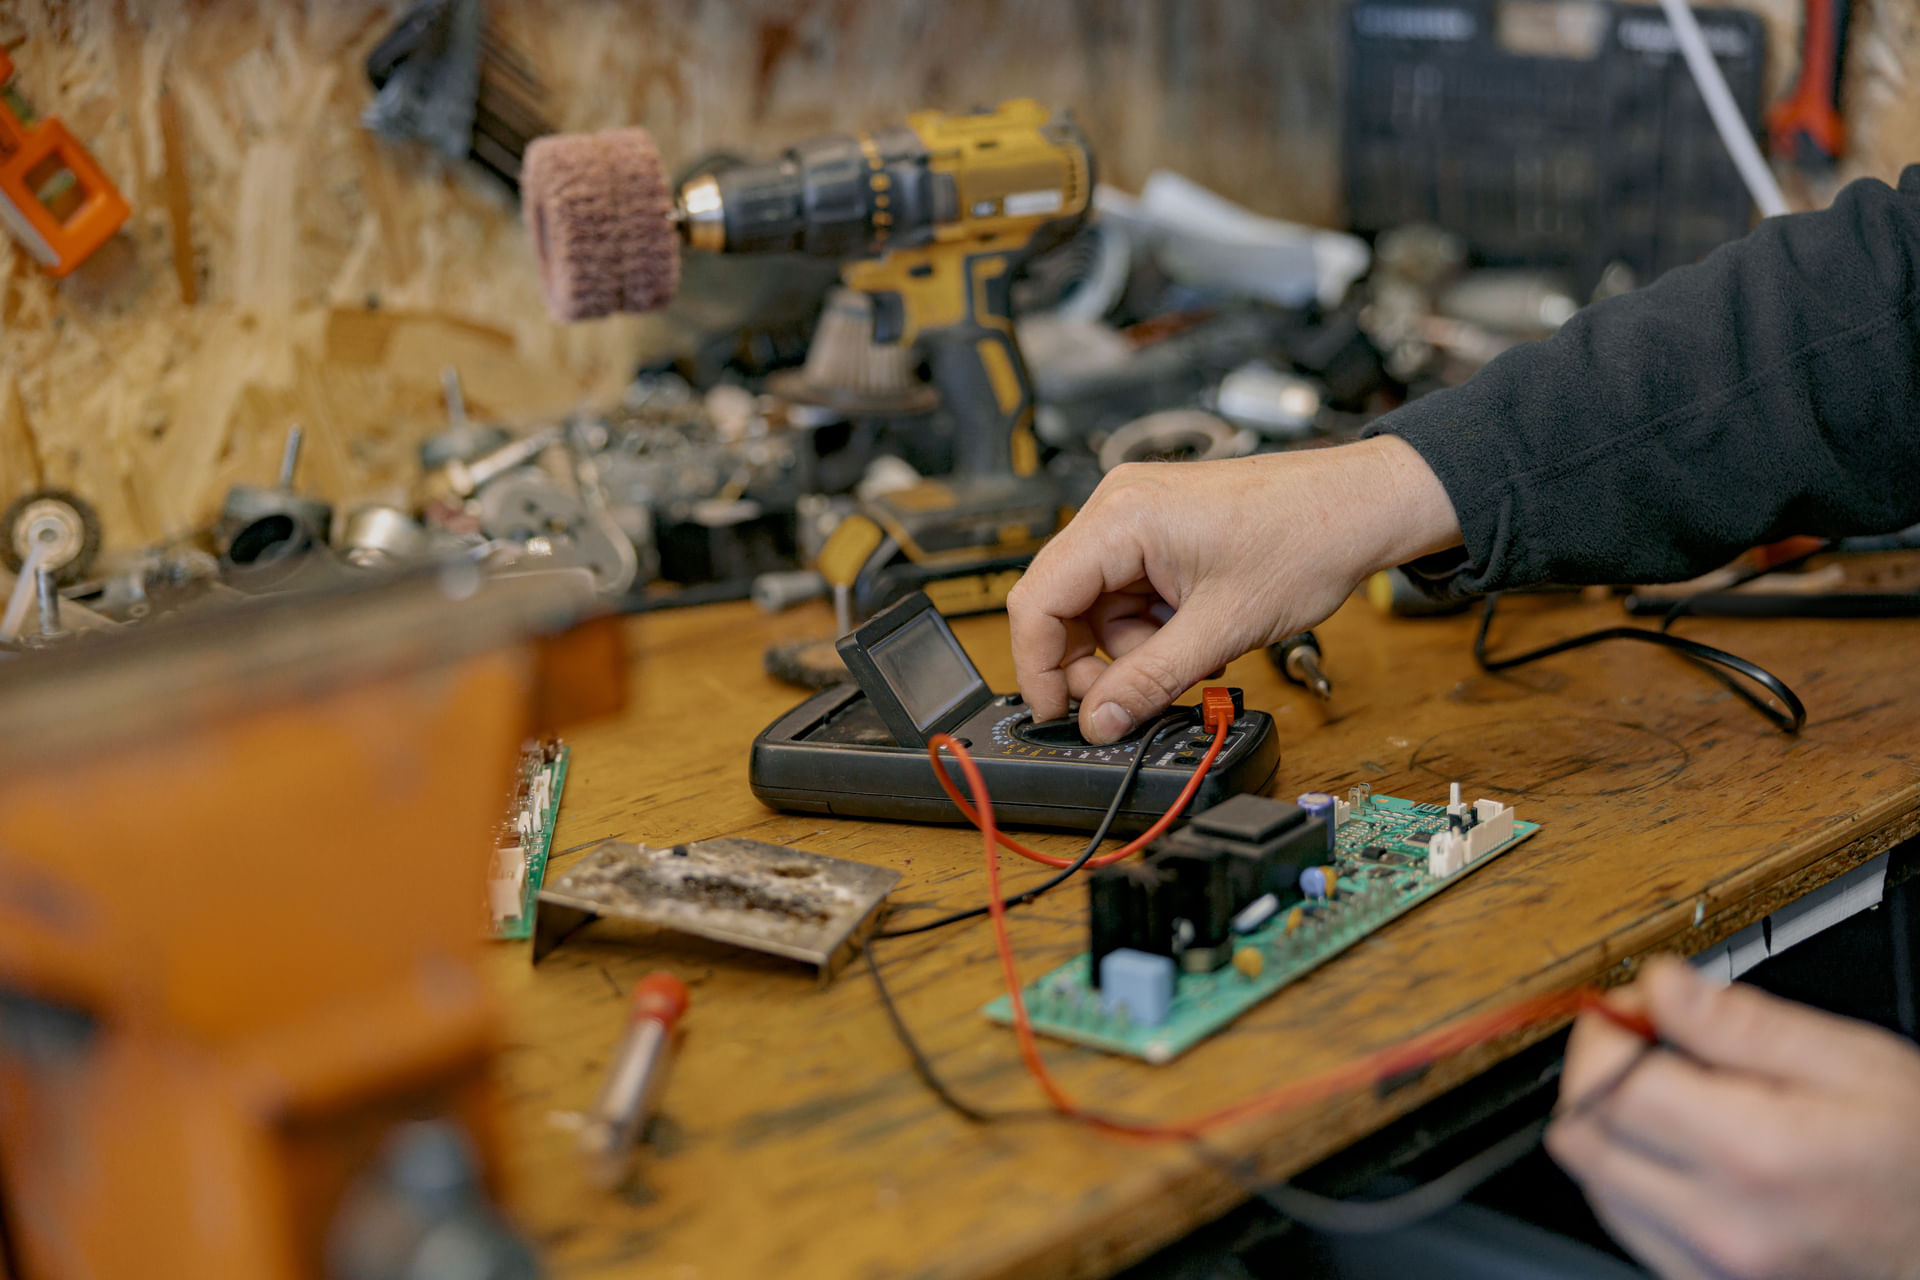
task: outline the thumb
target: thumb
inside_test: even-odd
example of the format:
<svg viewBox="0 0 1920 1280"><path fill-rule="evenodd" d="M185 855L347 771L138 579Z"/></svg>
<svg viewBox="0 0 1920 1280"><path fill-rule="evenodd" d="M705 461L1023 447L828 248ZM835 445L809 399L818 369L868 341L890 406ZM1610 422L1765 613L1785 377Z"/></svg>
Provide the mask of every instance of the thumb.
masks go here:
<svg viewBox="0 0 1920 1280"><path fill-rule="evenodd" d="M1837 1066L1853 1056L1854 1043L1866 1030L1861 1024L1769 995L1747 985L1720 986L1700 976L1688 963L1666 955L1649 962L1644 978L1649 1014L1663 1040L1707 1065L1772 1076L1783 1081L1817 1082L1833 1080Z"/></svg>
<svg viewBox="0 0 1920 1280"><path fill-rule="evenodd" d="M1150 637L1111 663L1083 697L1079 718L1082 735L1091 743L1112 743L1167 708L1192 685L1239 654L1226 638L1227 630L1216 612L1202 603L1189 601Z"/></svg>

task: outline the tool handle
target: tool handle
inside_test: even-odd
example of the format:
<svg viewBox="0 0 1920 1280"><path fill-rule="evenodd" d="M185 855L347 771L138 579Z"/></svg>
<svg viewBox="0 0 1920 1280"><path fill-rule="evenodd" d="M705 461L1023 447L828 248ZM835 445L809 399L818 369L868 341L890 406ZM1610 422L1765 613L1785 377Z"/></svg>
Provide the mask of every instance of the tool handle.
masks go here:
<svg viewBox="0 0 1920 1280"><path fill-rule="evenodd" d="M1849 13L1849 0L1805 0L1799 71L1792 91L1768 111L1767 121L1771 147L1777 154L1793 157L1802 164L1827 165L1836 160L1845 148L1845 125L1839 110L1839 94Z"/></svg>
<svg viewBox="0 0 1920 1280"><path fill-rule="evenodd" d="M975 323L965 323L927 334L927 348L935 383L956 423L954 473L960 475L1031 475L1037 468L1037 446L1032 433L1034 398L1029 372L1009 324L1004 330Z"/></svg>
<svg viewBox="0 0 1920 1280"><path fill-rule="evenodd" d="M955 476L1027 476L1039 471L1038 447L1033 435L1034 395L1030 376L1015 337L1010 304L1011 277L1026 244L1009 242L968 254L966 246L946 241L848 264L843 281L873 299L875 342L923 341L937 387L957 426Z"/></svg>

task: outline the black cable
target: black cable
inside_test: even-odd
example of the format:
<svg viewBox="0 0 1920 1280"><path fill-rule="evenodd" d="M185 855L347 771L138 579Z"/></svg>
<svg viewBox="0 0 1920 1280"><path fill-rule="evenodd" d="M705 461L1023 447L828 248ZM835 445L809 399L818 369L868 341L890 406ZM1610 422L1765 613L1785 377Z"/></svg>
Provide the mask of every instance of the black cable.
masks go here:
<svg viewBox="0 0 1920 1280"><path fill-rule="evenodd" d="M1003 899L1002 905L1007 908L1027 904L1069 879L1086 865L1106 839L1126 797L1143 766L1150 749L1161 734L1178 723L1191 721L1198 708L1183 708L1163 715L1150 726L1129 763L1110 803L1084 850L1068 865L1039 885ZM875 937L886 939L904 937L928 932L989 914L990 907L982 905L917 925L878 932Z"/></svg>
<svg viewBox="0 0 1920 1280"><path fill-rule="evenodd" d="M1494 673L1609 640L1634 640L1667 648L1700 664L1785 734L1797 734L1806 722L1806 708L1799 698L1780 678L1751 662L1722 649L1672 635L1666 628L1679 616L1679 605L1658 630L1622 626L1602 628L1505 658L1490 658L1486 652L1488 635L1500 593L1489 594L1473 644L1473 656L1482 670ZM1731 678L1736 673L1764 689L1785 708L1784 714Z"/></svg>
<svg viewBox="0 0 1920 1280"><path fill-rule="evenodd" d="M988 914L990 908L981 906L906 928L875 933L863 946L869 972L895 1035L909 1055L915 1074L946 1108L971 1124L1054 1115L1050 1110L995 1112L982 1111L958 1096L942 1081L905 1021L885 983L874 947L876 941L925 933ZM1080 871L1104 842L1155 741L1169 728L1192 719L1198 709L1184 708L1161 715L1145 733L1088 845L1072 863L1036 887L1001 900L1004 908L1027 904Z"/></svg>
<svg viewBox="0 0 1920 1280"><path fill-rule="evenodd" d="M1283 1216L1322 1234L1371 1234L1403 1229L1458 1204L1472 1191L1532 1152L1538 1146L1554 1116L1526 1125L1438 1176L1408 1191L1380 1200L1362 1201L1323 1196L1286 1183L1262 1185L1249 1181L1244 1165L1196 1140L1195 1151L1252 1197L1258 1197ZM1556 1114L1566 1120L1587 1114L1614 1094L1657 1046L1647 1041L1611 1076Z"/></svg>

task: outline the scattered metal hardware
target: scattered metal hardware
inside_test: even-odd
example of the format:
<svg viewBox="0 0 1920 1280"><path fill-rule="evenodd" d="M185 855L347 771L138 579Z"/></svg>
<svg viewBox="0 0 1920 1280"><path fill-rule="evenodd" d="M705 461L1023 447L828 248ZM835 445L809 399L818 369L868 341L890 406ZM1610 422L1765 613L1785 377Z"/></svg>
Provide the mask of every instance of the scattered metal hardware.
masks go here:
<svg viewBox="0 0 1920 1280"><path fill-rule="evenodd" d="M327 1236L328 1274L344 1280L534 1280L541 1272L533 1253L489 1202L475 1155L461 1131L446 1122L420 1121L403 1126L388 1141L376 1166L348 1189Z"/></svg>
<svg viewBox="0 0 1920 1280"><path fill-rule="evenodd" d="M51 641L64 635L60 610L60 599L54 570L44 565L37 565L34 572L35 592L39 629L39 638L43 641Z"/></svg>
<svg viewBox="0 0 1920 1280"><path fill-rule="evenodd" d="M39 564L53 571L62 586L81 580L91 569L101 543L101 526L93 507L78 495L63 489L42 489L25 494L12 502L0 520L0 563L15 573L21 573L31 552L37 548L41 553Z"/></svg>
<svg viewBox="0 0 1920 1280"><path fill-rule="evenodd" d="M1311 379L1280 371L1263 362L1249 362L1225 376L1212 394L1213 408L1225 420L1270 439L1289 440L1305 438L1315 430L1323 405L1320 389Z"/></svg>
<svg viewBox="0 0 1920 1280"><path fill-rule="evenodd" d="M453 456L429 477L429 491L437 496L443 494L462 499L471 498L482 488L497 478L532 462L561 438L559 427L548 427L494 449L468 462Z"/></svg>
<svg viewBox="0 0 1920 1280"><path fill-rule="evenodd" d="M394 567L420 559L430 552L427 531L405 511L395 506L380 504L367 504L354 509L344 520L338 546L343 560L355 568L369 569Z"/></svg>
<svg viewBox="0 0 1920 1280"><path fill-rule="evenodd" d="M876 926L888 894L900 879L900 872L753 840L722 837L659 848L613 841L599 845L539 894L532 958L536 964L573 933L602 915L648 924L815 965L824 984Z"/></svg>
<svg viewBox="0 0 1920 1280"><path fill-rule="evenodd" d="M446 429L423 442L419 451L421 465L427 472L435 471L453 461L469 463L509 443L513 437L505 427L492 424L473 424L467 416L463 393L457 369L450 366L442 369L441 380L449 424Z"/></svg>
<svg viewBox="0 0 1920 1280"><path fill-rule="evenodd" d="M329 503L299 495L294 488L303 442L303 429L296 423L288 428L277 484L272 490L246 485L233 486L226 496L216 537L223 559L231 566L245 567L287 560L326 542L331 529L333 510Z"/></svg>
<svg viewBox="0 0 1920 1280"><path fill-rule="evenodd" d="M815 570L807 569L763 573L753 580L750 597L763 612L773 614L828 594L829 586L824 577Z"/></svg>
<svg viewBox="0 0 1920 1280"><path fill-rule="evenodd" d="M21 571L15 578L12 584L6 609L0 616L0 642L13 642L17 640L25 623L28 611L34 603L42 552L35 546L29 552Z"/></svg>
<svg viewBox="0 0 1920 1280"><path fill-rule="evenodd" d="M1109 435L1098 450L1102 469L1108 471L1132 461L1203 461L1245 456L1253 451L1255 439L1251 432L1236 428L1215 415L1198 410L1163 410L1126 424Z"/></svg>

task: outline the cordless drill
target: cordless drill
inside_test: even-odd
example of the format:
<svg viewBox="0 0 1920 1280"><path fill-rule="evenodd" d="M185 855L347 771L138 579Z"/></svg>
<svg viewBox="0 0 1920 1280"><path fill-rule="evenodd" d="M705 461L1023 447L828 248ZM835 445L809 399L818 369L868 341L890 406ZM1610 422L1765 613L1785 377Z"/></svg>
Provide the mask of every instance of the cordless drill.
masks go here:
<svg viewBox="0 0 1920 1280"><path fill-rule="evenodd" d="M868 615L912 590L925 589L947 613L998 608L1026 561L1062 520L1059 492L1040 467L1032 429L1033 392L1011 320L1010 284L1022 262L1069 237L1087 215L1094 181L1092 152L1072 120L1026 99L972 114L921 111L899 126L799 143L769 162L724 168L671 191L649 137L639 129L541 139L528 148L522 194L551 308L563 319L664 307L677 284L680 247L727 253L801 253L841 261L843 282L872 299L876 342L924 343L937 387L957 427L954 473L868 503L830 538L818 565L849 610Z"/></svg>

